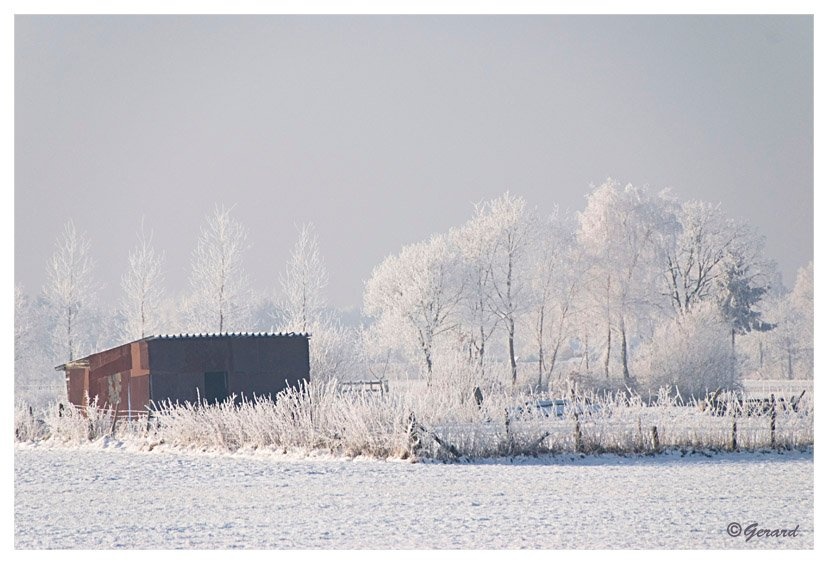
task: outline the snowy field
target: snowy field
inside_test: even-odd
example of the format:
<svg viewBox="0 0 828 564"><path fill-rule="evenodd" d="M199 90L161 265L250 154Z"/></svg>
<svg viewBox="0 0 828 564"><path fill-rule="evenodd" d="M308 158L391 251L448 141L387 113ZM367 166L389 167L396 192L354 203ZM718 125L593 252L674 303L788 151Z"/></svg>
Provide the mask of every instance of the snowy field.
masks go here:
<svg viewBox="0 0 828 564"><path fill-rule="evenodd" d="M462 464L413 463L394 461L294 458L289 456L185 454L170 452L139 452L97 445L72 449L17 444L15 448L15 548L23 548L537 548L813 548L813 454L736 454L641 457L596 456L583 458L560 457ZM795 538L732 538L725 531L731 522L745 527L754 521L763 529L800 527Z"/></svg>

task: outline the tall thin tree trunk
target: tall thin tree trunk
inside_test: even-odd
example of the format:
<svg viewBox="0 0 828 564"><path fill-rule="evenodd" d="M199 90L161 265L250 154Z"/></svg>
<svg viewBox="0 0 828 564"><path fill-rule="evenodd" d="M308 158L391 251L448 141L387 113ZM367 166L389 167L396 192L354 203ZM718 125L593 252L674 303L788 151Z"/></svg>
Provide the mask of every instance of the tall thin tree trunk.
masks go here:
<svg viewBox="0 0 828 564"><path fill-rule="evenodd" d="M427 371L427 387L431 387L432 379L433 361L432 357L431 338L427 338L421 333L419 337L420 344L422 352L423 352Z"/></svg>
<svg viewBox="0 0 828 564"><path fill-rule="evenodd" d="M537 388L539 392L542 386L542 382L544 371L544 364L542 355L543 353L543 347L541 344L539 347L538 371L538 377Z"/></svg>
<svg viewBox="0 0 828 564"><path fill-rule="evenodd" d="M517 379L517 369L515 356L514 337L514 321L510 319L508 325L508 339L509 355L511 367L512 385L515 386Z"/></svg>
<svg viewBox="0 0 828 564"><path fill-rule="evenodd" d="M426 353L427 376L427 387L431 387L432 381L432 361L430 353Z"/></svg>
<svg viewBox="0 0 828 564"><path fill-rule="evenodd" d="M624 382L626 386L631 386L631 380L628 365L628 358L627 343L625 321L624 317L622 315L620 324L621 338L621 348L622 366Z"/></svg>
<svg viewBox="0 0 828 564"><path fill-rule="evenodd" d="M547 378L551 381L553 371L556 364L556 360L560 345L560 340L558 340L555 345L552 352L550 359L549 367L547 371Z"/></svg>
<svg viewBox="0 0 828 564"><path fill-rule="evenodd" d="M481 323L480 330L480 334L479 361L479 365L481 376L485 375L484 355L485 353L485 332L484 328Z"/></svg>
<svg viewBox="0 0 828 564"><path fill-rule="evenodd" d="M537 388L539 392L542 385L542 380L544 372L544 360L543 337L544 307L541 306L538 327L538 377Z"/></svg>
<svg viewBox="0 0 828 564"><path fill-rule="evenodd" d="M72 314L71 305L67 310L67 333L69 353L69 359L70 361L74 360L73 356L74 356L73 338L72 327Z"/></svg>
<svg viewBox="0 0 828 564"><path fill-rule="evenodd" d="M513 259L511 251L508 256L508 260L506 284L506 298L509 310L509 315L507 321L509 354L511 366L512 380L512 385L515 386L517 378L517 371L514 347L514 333L515 335L514 311L512 301L512 283Z"/></svg>
<svg viewBox="0 0 828 564"><path fill-rule="evenodd" d="M610 377L609 364L610 366L611 344L611 327L608 322L607 333L607 341L605 359L604 364L605 376L608 380Z"/></svg>

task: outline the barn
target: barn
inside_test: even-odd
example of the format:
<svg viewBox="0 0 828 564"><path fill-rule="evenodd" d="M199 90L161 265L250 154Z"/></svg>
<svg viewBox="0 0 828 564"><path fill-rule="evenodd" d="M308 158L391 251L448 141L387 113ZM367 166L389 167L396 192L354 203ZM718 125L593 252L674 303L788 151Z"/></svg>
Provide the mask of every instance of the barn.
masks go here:
<svg viewBox="0 0 828 564"><path fill-rule="evenodd" d="M272 396L289 386L297 386L304 380L309 380L309 335L290 333L224 333L220 334L185 334L147 337L58 366L65 373L69 403L79 406L85 405L88 398L98 398L98 405L117 409L119 414L130 414L147 410L151 406L168 400L174 402L221 401L234 394L238 397Z"/></svg>

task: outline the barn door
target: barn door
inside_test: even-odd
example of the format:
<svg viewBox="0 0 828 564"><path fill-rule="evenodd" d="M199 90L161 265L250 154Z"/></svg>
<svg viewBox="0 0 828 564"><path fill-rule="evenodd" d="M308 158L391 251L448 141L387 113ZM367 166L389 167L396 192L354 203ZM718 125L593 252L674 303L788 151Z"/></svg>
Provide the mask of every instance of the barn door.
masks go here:
<svg viewBox="0 0 828 564"><path fill-rule="evenodd" d="M227 373L222 371L223 372L206 372L205 375L204 399L210 403L216 403L224 401L227 397Z"/></svg>

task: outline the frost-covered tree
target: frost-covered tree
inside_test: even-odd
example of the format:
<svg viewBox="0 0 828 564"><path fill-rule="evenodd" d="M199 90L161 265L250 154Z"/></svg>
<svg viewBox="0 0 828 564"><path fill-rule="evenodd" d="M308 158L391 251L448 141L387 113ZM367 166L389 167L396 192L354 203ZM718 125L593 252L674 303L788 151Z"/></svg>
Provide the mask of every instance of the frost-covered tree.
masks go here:
<svg viewBox="0 0 828 564"><path fill-rule="evenodd" d="M57 360L74 360L83 346L83 340L86 336L85 317L94 298L97 288L93 278L94 263L90 255L90 241L86 235L77 231L70 219L56 242L56 249L47 266L47 283L43 290L56 319L56 326L53 338L54 355Z"/></svg>
<svg viewBox="0 0 828 564"><path fill-rule="evenodd" d="M459 307L459 315L462 325L460 339L463 347L468 353L469 360L476 365L481 376L485 374L485 359L489 350L488 345L490 339L500 324L500 319L491 309L488 304L488 297L491 291L492 273L488 249L491 244L491 234L485 217L478 215L450 235L458 248L462 280L464 290Z"/></svg>
<svg viewBox="0 0 828 564"><path fill-rule="evenodd" d="M764 320L758 307L762 299L770 288L770 274L775 268L767 261L761 258L761 239L756 237L745 244L729 249L724 262L724 274L718 281L718 300L723 317L731 326L731 347L735 353L735 335L743 335L751 331L768 331L774 326Z"/></svg>
<svg viewBox="0 0 828 564"><path fill-rule="evenodd" d="M609 379L613 331L618 333L622 372L624 384L631 387L633 383L629 368L629 332L635 321L653 308L659 299L655 291L658 274L658 258L664 239L671 236L677 228L674 216L662 195L652 195L645 189L628 184L623 186L610 179L589 194L585 210L579 214L578 239L591 258L590 290L592 294L594 307L604 317L606 324L604 367L605 376Z"/></svg>
<svg viewBox="0 0 828 564"><path fill-rule="evenodd" d="M485 235L480 248L482 265L488 270L488 283L482 288L485 293L485 308L499 320L506 334L508 355L513 386L517 380L517 363L515 341L518 318L530 308L529 253L536 241L538 221L535 210L529 208L523 198L513 196L508 193L477 206L474 221Z"/></svg>
<svg viewBox="0 0 828 564"><path fill-rule="evenodd" d="M813 378L814 368L814 269L813 260L806 266L799 269L794 287L790 296L791 309L796 312L798 321L797 336L798 349L803 368L801 378Z"/></svg>
<svg viewBox="0 0 828 564"><path fill-rule="evenodd" d="M771 321L773 329L763 333L757 338L747 339L751 350L758 341L759 349L759 360L757 368L760 374L764 377L793 379L799 359L797 337L797 313L790 308L790 294L780 293L762 300L763 317Z"/></svg>
<svg viewBox="0 0 828 564"><path fill-rule="evenodd" d="M671 304L677 314L685 313L701 302L715 297L718 282L726 276L726 260L732 248L746 243L750 235L746 225L735 221L725 216L719 205L698 201L690 201L680 206L677 212L681 228L674 238L667 239L663 255L666 265L664 278Z"/></svg>
<svg viewBox="0 0 828 564"><path fill-rule="evenodd" d="M22 288L19 284L14 287L14 354L15 364L21 362L26 356L31 334L31 321L29 315L29 300Z"/></svg>
<svg viewBox="0 0 828 564"><path fill-rule="evenodd" d="M338 316L326 310L325 288L328 284L328 274L319 247L317 235L313 224L304 224L298 230L298 239L290 255L285 271L280 277L282 296L280 303L281 331L310 333L310 372L312 380L348 379L358 359L355 350L356 335L354 330L342 326Z"/></svg>
<svg viewBox="0 0 828 564"><path fill-rule="evenodd" d="M776 292L770 297L762 300L762 315L774 328L755 339L750 348L759 347L759 357L758 368L765 377L795 379L809 379L813 377L813 262L799 270L794 288L789 294L782 291Z"/></svg>
<svg viewBox="0 0 828 564"><path fill-rule="evenodd" d="M391 363L395 345L394 336L387 333L377 322L368 326L362 325L356 330L355 343L354 349L357 354L357 367L360 373L369 375L370 380L388 381L391 370Z"/></svg>
<svg viewBox="0 0 828 564"><path fill-rule="evenodd" d="M310 223L300 226L298 239L291 253L285 273L279 277L283 295L282 305L286 320L285 325L295 332L307 332L312 324L317 323L326 304L324 292L328 282L328 274L319 250L318 240L314 226Z"/></svg>
<svg viewBox="0 0 828 564"><path fill-rule="evenodd" d="M352 373L359 360L356 348L357 334L353 328L343 327L337 319L320 319L307 326L311 333L310 348L310 376L313 381L327 381L335 379L341 381L351 379Z"/></svg>
<svg viewBox="0 0 828 564"><path fill-rule="evenodd" d="M15 289L14 374L14 393L16 401L22 401L32 406L44 405L65 397L65 383L62 376L54 370L56 359L51 353L56 323L53 309L42 295L34 298L27 295L21 286L17 285ZM61 356L57 361L62 362L67 360Z"/></svg>
<svg viewBox="0 0 828 564"><path fill-rule="evenodd" d="M121 303L121 312L123 316L122 337L128 341L142 338L156 331L159 327L159 309L164 291L162 266L164 259L163 253L156 252L152 245L152 233L146 235L142 220L138 236L138 243L129 254L127 272L122 278L121 284L123 292Z"/></svg>
<svg viewBox="0 0 828 564"><path fill-rule="evenodd" d="M190 331L222 332L237 330L245 326L248 314L248 282L242 263L243 253L247 248L247 229L230 215L231 210L217 205L213 211L206 219L206 224L202 229L192 260L192 272L190 277L191 295L188 301Z"/></svg>
<svg viewBox="0 0 828 564"><path fill-rule="evenodd" d="M15 395L18 397L26 383L32 350L32 330L31 307L28 297L20 285L15 285L14 306L14 375Z"/></svg>
<svg viewBox="0 0 828 564"><path fill-rule="evenodd" d="M554 371L561 347L567 337L567 329L577 306L576 299L580 288L584 281L586 264L582 248L575 241L575 225L572 218L561 215L556 211L539 225L539 234L531 254L531 308L528 317L537 357L538 375L537 388L541 387L544 378L549 379Z"/></svg>
<svg viewBox="0 0 828 564"><path fill-rule="evenodd" d="M364 310L366 315L374 317L384 330L397 337L402 348L416 350L423 362L428 385L431 384L436 340L456 327L455 315L463 288L458 282L457 253L445 235L435 235L430 240L404 247L399 254L390 256L375 268L366 285L364 297Z"/></svg>
<svg viewBox="0 0 828 564"><path fill-rule="evenodd" d="M768 330L770 326L761 322L761 313L754 309L768 290L773 267L762 255L763 241L747 223L734 220L726 216L719 205L698 201L690 201L676 207L680 228L674 236L663 239L664 280L671 305L679 316L705 301L718 302L726 319L732 324L732 342L737 334L744 334L752 330Z"/></svg>

